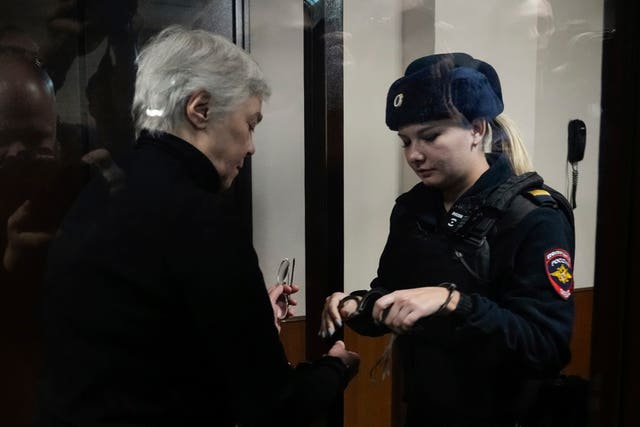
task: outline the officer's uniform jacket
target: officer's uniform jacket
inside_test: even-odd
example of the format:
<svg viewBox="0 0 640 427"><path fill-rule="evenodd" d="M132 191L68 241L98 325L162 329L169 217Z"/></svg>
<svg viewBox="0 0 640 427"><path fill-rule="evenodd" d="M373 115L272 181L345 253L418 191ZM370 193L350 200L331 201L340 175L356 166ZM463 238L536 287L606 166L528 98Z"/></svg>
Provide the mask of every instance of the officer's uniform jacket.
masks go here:
<svg viewBox="0 0 640 427"><path fill-rule="evenodd" d="M405 399L409 405L424 405L440 409L447 414L492 419L508 418L526 407L532 384L538 379L553 377L568 363L570 356L569 346L574 314L572 267L574 251L573 227L560 209L549 206L539 206L532 209L516 224L505 228L498 222L487 238L489 253L487 271L478 271L480 253L448 231L451 211L469 208L482 202L513 174L505 156L488 155L490 167L473 186L464 193L448 214L444 209L441 193L420 183L397 199L391 215L389 236L380 259L377 277L373 281L368 296L404 289L454 282L462 295L458 309L451 314L421 319L411 333L398 336L395 342L403 372ZM347 323L359 333L376 336L390 331L373 323L370 314L376 298L367 296L360 308L361 313Z"/></svg>

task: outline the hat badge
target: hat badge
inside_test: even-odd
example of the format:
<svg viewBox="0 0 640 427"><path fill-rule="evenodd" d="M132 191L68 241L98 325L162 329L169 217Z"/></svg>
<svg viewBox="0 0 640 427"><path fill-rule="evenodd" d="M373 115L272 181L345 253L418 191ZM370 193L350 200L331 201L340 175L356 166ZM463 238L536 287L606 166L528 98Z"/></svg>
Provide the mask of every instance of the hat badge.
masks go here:
<svg viewBox="0 0 640 427"><path fill-rule="evenodd" d="M398 93L394 99L393 104L396 108L401 106L402 105L404 96L403 93Z"/></svg>

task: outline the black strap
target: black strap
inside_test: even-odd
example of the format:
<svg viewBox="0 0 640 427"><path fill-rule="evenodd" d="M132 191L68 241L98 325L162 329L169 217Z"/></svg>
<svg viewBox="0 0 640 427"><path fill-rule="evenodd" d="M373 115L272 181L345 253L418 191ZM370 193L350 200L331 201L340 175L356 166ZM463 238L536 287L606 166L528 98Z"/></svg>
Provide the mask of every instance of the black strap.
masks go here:
<svg viewBox="0 0 640 427"><path fill-rule="evenodd" d="M528 189L543 187L544 180L535 172L529 172L521 175L512 176L489 195L483 204L471 210L467 210L463 207L455 205L449 212L446 225L449 232L476 246L481 246L496 223L509 209L514 199Z"/></svg>
<svg viewBox="0 0 640 427"><path fill-rule="evenodd" d="M468 211L459 206L454 206L449 213L447 224L448 231L458 239L454 253L459 260L471 275L481 282L487 282L490 266L490 250L487 238L490 233L494 236L516 227L524 217L539 206L550 206L554 208L560 208L567 218L571 227L574 227L573 216L573 211L569 203L562 194L545 185L542 178L534 171L510 178L489 195L483 204Z"/></svg>
<svg viewBox="0 0 640 427"><path fill-rule="evenodd" d="M543 179L535 172L529 172L519 175L513 176L506 181L495 190L487 199L484 204L485 209L489 208L501 213L503 213L510 207L511 203L516 196L523 193L526 189L538 188L542 187L544 183Z"/></svg>

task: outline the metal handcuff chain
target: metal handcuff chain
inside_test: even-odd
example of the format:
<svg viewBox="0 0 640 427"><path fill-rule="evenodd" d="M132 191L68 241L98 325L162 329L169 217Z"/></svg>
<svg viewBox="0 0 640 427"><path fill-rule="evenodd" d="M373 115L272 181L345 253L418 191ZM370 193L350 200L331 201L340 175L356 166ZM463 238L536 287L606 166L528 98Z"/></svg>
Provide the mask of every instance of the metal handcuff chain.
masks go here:
<svg viewBox="0 0 640 427"><path fill-rule="evenodd" d="M361 314L361 313L363 309L362 302L364 299L359 295L350 294L340 300L338 304L338 311L341 311L346 303L351 300L355 301L357 305L357 309L356 310L353 314L348 317L351 318Z"/></svg>

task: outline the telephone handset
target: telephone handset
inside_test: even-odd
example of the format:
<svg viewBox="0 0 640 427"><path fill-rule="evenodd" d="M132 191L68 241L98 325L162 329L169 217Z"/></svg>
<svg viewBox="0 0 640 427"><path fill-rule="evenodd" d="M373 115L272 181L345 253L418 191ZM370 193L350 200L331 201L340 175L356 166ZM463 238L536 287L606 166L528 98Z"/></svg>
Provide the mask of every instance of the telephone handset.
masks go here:
<svg viewBox="0 0 640 427"><path fill-rule="evenodd" d="M571 195L570 200L573 208L576 209L576 197L578 178L578 170L577 163L583 159L586 145L586 126L584 122L578 119L569 120L568 129L568 151L567 160L572 169L571 184Z"/></svg>

